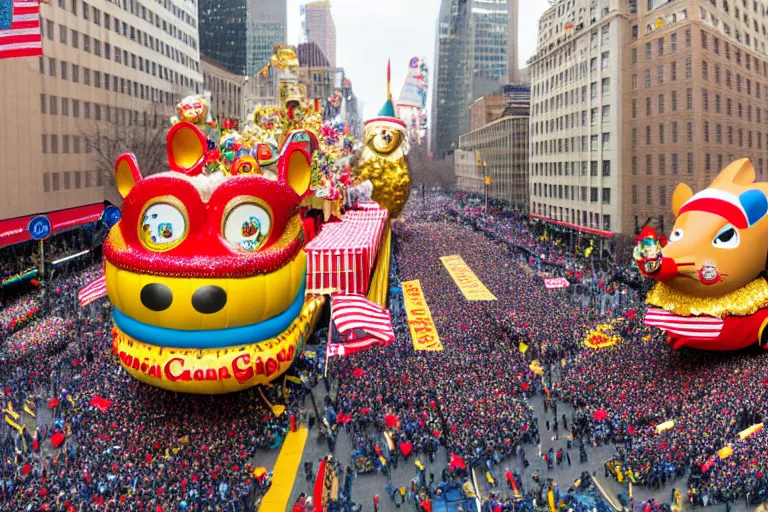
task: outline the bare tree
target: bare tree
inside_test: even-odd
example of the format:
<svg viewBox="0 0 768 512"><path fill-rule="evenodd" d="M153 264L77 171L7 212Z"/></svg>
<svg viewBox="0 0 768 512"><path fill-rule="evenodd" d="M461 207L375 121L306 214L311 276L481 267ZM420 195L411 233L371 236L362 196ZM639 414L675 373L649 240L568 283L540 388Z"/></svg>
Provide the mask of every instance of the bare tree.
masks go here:
<svg viewBox="0 0 768 512"><path fill-rule="evenodd" d="M430 159L429 153L426 144L412 146L407 156L407 161L409 168L412 183L416 185L424 185L427 187L440 187L445 190L449 190L455 188L455 171L453 158L443 159Z"/></svg>
<svg viewBox="0 0 768 512"><path fill-rule="evenodd" d="M115 188L113 175L115 162L118 156L127 152L134 153L143 175L146 176L167 170L166 135L169 128L169 107L153 104L150 109L142 112L111 107L102 113L102 120L98 122L82 122L79 128L95 156L97 169L105 183L109 184L105 189L105 198L114 204L121 205L122 199Z"/></svg>

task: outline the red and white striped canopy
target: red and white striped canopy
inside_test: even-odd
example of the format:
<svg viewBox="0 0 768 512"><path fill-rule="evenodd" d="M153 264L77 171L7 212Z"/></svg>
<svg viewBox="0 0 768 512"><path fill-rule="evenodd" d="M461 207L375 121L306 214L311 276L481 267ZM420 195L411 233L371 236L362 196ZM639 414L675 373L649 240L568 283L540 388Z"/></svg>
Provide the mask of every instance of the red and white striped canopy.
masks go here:
<svg viewBox="0 0 768 512"><path fill-rule="evenodd" d="M326 293L330 292L365 294L368 290L371 274L375 263L388 215L386 210L374 209L370 210L346 212L341 222L326 224L318 236L305 246L307 257L307 293Z"/></svg>

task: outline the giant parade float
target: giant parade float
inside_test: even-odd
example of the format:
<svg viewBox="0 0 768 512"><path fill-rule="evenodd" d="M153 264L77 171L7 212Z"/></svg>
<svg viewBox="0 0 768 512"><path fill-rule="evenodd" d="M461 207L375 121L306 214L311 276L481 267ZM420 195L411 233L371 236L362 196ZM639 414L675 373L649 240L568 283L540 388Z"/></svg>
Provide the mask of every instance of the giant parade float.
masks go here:
<svg viewBox="0 0 768 512"><path fill-rule="evenodd" d="M144 177L133 154L120 155L114 167L115 184L124 201L121 220L112 228L104 245L104 289L113 307L113 350L123 369L146 384L178 392L206 394L229 393L274 381L287 371L312 335L332 293L358 294L386 307L390 250L389 220L400 214L408 198L410 183L405 157L406 124L396 117L389 93L381 114L365 123L363 145L351 138L343 120L324 119L316 102L310 103L298 78L298 60L292 47L278 45L270 64L279 83L279 106L256 109L245 122L214 122L207 96L191 96L181 101L167 136L168 170ZM360 162L350 167L353 155Z"/></svg>

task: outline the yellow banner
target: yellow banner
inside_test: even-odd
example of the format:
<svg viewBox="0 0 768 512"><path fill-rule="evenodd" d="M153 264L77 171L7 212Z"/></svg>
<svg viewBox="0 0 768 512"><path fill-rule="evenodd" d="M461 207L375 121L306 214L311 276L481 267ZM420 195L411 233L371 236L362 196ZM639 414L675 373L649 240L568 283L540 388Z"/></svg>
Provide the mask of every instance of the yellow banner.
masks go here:
<svg viewBox="0 0 768 512"><path fill-rule="evenodd" d="M411 281L406 281L401 283L407 317L415 350L428 351L442 351L443 347L441 343L428 306L418 279Z"/></svg>
<svg viewBox="0 0 768 512"><path fill-rule="evenodd" d="M6 423L15 429L20 433L21 435L24 428L24 426L20 425L8 416L6 414L5 419Z"/></svg>
<svg viewBox="0 0 768 512"><path fill-rule="evenodd" d="M36 416L35 412L27 405L25 404L23 408L25 409L23 410L33 418L37 417Z"/></svg>
<svg viewBox="0 0 768 512"><path fill-rule="evenodd" d="M528 346L528 345L523 342L520 342L519 345L519 351L524 354L526 353L529 347Z"/></svg>
<svg viewBox="0 0 768 512"><path fill-rule="evenodd" d="M451 255L440 258L451 276L458 286L467 300L472 301L489 301L498 299L488 290L471 269L464 261L462 257L458 255Z"/></svg>

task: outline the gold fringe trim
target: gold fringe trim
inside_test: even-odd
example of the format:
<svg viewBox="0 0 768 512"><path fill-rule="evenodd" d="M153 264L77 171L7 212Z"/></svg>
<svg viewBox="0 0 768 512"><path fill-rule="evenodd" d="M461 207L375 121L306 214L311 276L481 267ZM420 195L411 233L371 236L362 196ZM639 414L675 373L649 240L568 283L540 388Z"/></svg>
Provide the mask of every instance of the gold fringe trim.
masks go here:
<svg viewBox="0 0 768 512"><path fill-rule="evenodd" d="M720 318L730 315L741 316L748 316L768 306L768 282L761 277L741 288L725 295L713 297L696 297L688 295L673 289L660 282L647 294L646 303L683 316L690 316L707 315Z"/></svg>

